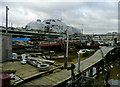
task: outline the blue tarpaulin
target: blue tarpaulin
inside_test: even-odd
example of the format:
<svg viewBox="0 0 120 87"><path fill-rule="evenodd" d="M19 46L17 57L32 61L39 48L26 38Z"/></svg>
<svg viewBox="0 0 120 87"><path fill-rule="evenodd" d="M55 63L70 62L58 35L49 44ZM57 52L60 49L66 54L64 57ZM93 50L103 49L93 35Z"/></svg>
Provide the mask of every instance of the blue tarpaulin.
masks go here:
<svg viewBox="0 0 120 87"><path fill-rule="evenodd" d="M12 38L13 41L29 41L30 38Z"/></svg>

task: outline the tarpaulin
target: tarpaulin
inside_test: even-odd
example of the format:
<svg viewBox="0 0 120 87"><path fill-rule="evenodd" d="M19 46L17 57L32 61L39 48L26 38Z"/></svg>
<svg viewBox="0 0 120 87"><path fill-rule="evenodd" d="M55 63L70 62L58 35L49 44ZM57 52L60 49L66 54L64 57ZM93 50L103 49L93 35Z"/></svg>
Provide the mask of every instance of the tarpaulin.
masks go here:
<svg viewBox="0 0 120 87"><path fill-rule="evenodd" d="M12 38L13 41L29 41L30 38Z"/></svg>

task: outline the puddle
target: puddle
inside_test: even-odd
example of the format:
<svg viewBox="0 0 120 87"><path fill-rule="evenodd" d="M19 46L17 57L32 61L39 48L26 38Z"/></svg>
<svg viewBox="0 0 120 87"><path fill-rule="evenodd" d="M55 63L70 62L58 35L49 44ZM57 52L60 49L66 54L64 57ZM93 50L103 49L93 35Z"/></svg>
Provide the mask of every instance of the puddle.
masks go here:
<svg viewBox="0 0 120 87"><path fill-rule="evenodd" d="M118 63L114 63L113 61L112 65L109 66L111 67L109 71L110 73L110 75L108 79L108 83L110 84L110 87L120 87L120 64ZM94 85L98 86L102 86L100 85L104 86L104 73L101 72L98 77L97 79L96 77L95 84Z"/></svg>
<svg viewBox="0 0 120 87"><path fill-rule="evenodd" d="M120 80L116 80L112 79L107 82L109 83L111 87L113 86L117 86L120 87Z"/></svg>

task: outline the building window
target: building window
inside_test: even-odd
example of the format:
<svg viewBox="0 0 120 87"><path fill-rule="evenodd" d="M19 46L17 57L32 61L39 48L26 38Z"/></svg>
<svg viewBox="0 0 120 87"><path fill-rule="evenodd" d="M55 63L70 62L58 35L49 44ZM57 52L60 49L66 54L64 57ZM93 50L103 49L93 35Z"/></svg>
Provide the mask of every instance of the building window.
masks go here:
<svg viewBox="0 0 120 87"><path fill-rule="evenodd" d="M59 25L59 29L60 31L60 27Z"/></svg>
<svg viewBox="0 0 120 87"><path fill-rule="evenodd" d="M52 22L55 22L55 20L52 20Z"/></svg>
<svg viewBox="0 0 120 87"><path fill-rule="evenodd" d="M61 26L61 30L63 30L63 26Z"/></svg>

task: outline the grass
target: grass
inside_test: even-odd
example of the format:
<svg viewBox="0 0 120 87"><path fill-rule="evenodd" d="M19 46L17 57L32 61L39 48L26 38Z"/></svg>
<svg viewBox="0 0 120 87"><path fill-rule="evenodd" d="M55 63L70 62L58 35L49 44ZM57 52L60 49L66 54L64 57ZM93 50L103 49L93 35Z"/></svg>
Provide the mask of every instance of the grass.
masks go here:
<svg viewBox="0 0 120 87"><path fill-rule="evenodd" d="M78 56L77 52L81 49L77 48L79 49L75 49L73 52L69 52L68 55L68 65L71 65L73 63L74 64L78 62ZM51 59L55 61L55 63L59 64L64 65L65 59L65 58L58 58L54 59ZM88 58L92 55L91 53L87 53L87 55L86 53L84 58L83 56L79 59L82 61ZM58 52L55 54L60 55L64 55L64 57L66 56L66 53L64 52Z"/></svg>

